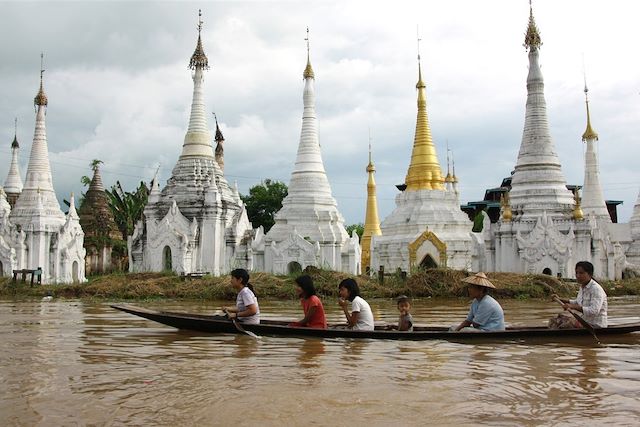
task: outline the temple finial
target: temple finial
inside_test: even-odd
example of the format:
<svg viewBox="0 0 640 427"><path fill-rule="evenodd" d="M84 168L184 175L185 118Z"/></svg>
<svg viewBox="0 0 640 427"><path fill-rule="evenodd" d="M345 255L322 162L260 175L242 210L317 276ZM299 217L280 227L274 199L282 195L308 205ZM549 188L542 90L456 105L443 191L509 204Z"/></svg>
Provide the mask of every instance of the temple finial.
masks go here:
<svg viewBox="0 0 640 427"><path fill-rule="evenodd" d="M200 68L205 69L209 69L208 63L208 59L203 49L201 39L201 32L203 24L202 18L202 14L201 9L199 9L198 18L198 23L197 27L198 31L198 38L196 48L191 58L190 57L189 68L192 69Z"/></svg>
<svg viewBox="0 0 640 427"><path fill-rule="evenodd" d="M43 84L43 75L45 71L43 63L43 54L41 51L41 56L40 79L40 87L38 92L34 100L34 106L48 106L48 99L44 91Z"/></svg>
<svg viewBox="0 0 640 427"><path fill-rule="evenodd" d="M452 182L454 183L458 183L458 179L456 175L455 168L455 163L454 154L452 150L451 151L452 170Z"/></svg>
<svg viewBox="0 0 640 427"><path fill-rule="evenodd" d="M450 166L451 166L450 161L450 151L451 151L449 147L448 140L446 140L446 149L447 169L447 174L445 178L445 182L448 183L452 182L453 180L451 173Z"/></svg>
<svg viewBox="0 0 640 427"><path fill-rule="evenodd" d="M425 85L422 79L421 70L421 64L420 45L421 39L419 35L419 27L417 24L417 30L416 34L417 38L417 57L419 73L419 78L418 82L416 86L417 88L424 87L425 87Z"/></svg>
<svg viewBox="0 0 640 427"><path fill-rule="evenodd" d="M215 136L214 140L217 142L222 141L224 141L224 138L222 133L219 127L217 119L217 116L215 112L212 112L216 125L216 129Z"/></svg>
<svg viewBox="0 0 640 427"><path fill-rule="evenodd" d="M530 6L530 13L528 25L527 30L525 34L525 40L523 46L527 49L538 49L542 44L540 34L534 19L532 7L532 2L533 1L529 0Z"/></svg>
<svg viewBox="0 0 640 427"><path fill-rule="evenodd" d="M596 131L592 127L590 119L590 111L589 106L588 91L586 75L586 69L584 65L584 57L583 60L583 67L584 87L585 99L587 118L587 123L585 131L582 136L582 140L583 142L589 139L598 140L598 135Z"/></svg>
<svg viewBox="0 0 640 427"><path fill-rule="evenodd" d="M369 126L369 132L368 147L369 161L369 165L373 164L372 163L372 157L371 142L372 140L371 135L371 131Z"/></svg>
<svg viewBox="0 0 640 427"><path fill-rule="evenodd" d="M310 78L314 79L315 77L310 61L310 46L309 27L306 28L307 35L305 39L307 47L307 63L305 69L303 73L303 79Z"/></svg>

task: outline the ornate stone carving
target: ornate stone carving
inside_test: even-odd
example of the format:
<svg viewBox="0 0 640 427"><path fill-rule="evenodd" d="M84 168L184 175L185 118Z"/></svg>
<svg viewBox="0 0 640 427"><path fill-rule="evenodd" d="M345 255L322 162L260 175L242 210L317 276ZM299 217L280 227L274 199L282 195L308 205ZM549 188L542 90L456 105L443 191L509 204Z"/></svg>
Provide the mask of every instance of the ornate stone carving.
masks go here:
<svg viewBox="0 0 640 427"><path fill-rule="evenodd" d="M409 252L410 268L415 267L416 261L417 252L424 242L428 241L432 243L438 251L439 257L439 267L445 268L447 265L447 256L446 251L448 246L442 241L432 232L427 230L420 235L416 240L409 244L408 248Z"/></svg>

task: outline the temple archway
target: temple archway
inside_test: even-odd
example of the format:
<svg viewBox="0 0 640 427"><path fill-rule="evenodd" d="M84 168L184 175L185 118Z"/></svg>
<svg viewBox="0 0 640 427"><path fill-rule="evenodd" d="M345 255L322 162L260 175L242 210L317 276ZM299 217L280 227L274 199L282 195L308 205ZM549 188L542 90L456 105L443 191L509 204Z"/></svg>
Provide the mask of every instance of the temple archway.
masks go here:
<svg viewBox="0 0 640 427"><path fill-rule="evenodd" d="M542 272L542 274L551 276L553 275L552 271L549 267L545 267Z"/></svg>
<svg viewBox="0 0 640 427"><path fill-rule="evenodd" d="M73 283L78 283L79 281L79 266L77 261L74 261L72 264L72 279Z"/></svg>
<svg viewBox="0 0 640 427"><path fill-rule="evenodd" d="M163 250L163 270L167 271L171 271L172 269L172 256L171 249L169 246L165 246Z"/></svg>
<svg viewBox="0 0 640 427"><path fill-rule="evenodd" d="M302 267L299 262L293 261L287 265L287 270L289 275L290 274L301 273L302 271Z"/></svg>
<svg viewBox="0 0 640 427"><path fill-rule="evenodd" d="M436 263L436 267L442 267L446 268L447 262L446 244L442 241L432 232L427 230L420 235L414 242L409 243L408 247L409 253L409 260L410 268L416 267L418 258L424 260L425 256L430 256L433 261L437 258L440 261ZM420 264L421 267L422 262Z"/></svg>

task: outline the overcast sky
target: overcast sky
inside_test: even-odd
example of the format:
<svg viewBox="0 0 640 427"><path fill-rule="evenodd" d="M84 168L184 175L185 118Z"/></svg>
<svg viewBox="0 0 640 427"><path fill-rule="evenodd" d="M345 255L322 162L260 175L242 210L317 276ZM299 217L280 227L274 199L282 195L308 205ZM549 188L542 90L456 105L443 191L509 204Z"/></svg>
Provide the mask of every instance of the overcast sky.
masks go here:
<svg viewBox="0 0 640 427"><path fill-rule="evenodd" d="M462 202L483 199L485 189L498 186L515 165L522 134L526 96L527 55L522 45L529 13L527 0L372 1L126 2L0 2L0 185L8 172L14 119L17 115L23 180L32 141L35 115L32 102L39 85L40 51L45 53L45 88L48 96L47 131L54 185L60 199L81 191L80 176L90 174L89 162L95 158L103 160L103 180L109 186L119 179L128 190L141 180L149 181L159 164L163 187L180 153L190 110L192 82L187 65L195 46L198 7L203 9L203 43L211 68L204 77L207 109L217 113L225 139L225 170L228 181L237 181L242 194L265 177L289 182L300 135L306 27L311 31L311 58L316 77L316 106L324 163L338 205L348 224L364 221L368 133L371 129L381 221L393 210L397 184L404 182L412 148L416 115L416 25L420 29L423 75L426 83L429 119L439 158L446 174L446 141L454 152ZM636 31L640 7L638 1L536 0L533 7L543 42L540 55L551 131L568 184L582 184L584 171L582 134L586 125L583 86L583 56L586 67L593 127L599 134L601 180L606 198L625 201L619 211L621 221L628 220L640 189L640 66Z"/></svg>

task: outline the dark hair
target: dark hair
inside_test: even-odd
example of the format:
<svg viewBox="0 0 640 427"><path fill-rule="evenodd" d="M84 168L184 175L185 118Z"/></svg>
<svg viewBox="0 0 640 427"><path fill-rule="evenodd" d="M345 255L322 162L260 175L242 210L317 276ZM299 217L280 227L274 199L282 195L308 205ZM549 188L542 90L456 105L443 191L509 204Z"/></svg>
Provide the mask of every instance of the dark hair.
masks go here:
<svg viewBox="0 0 640 427"><path fill-rule="evenodd" d="M411 298L405 295L399 295L401 296L397 297L397 305L401 304L402 303L406 303L411 304Z"/></svg>
<svg viewBox="0 0 640 427"><path fill-rule="evenodd" d="M348 290L349 294L348 300L352 302L355 297L360 296L360 291L357 283L354 279L350 278L348 278L341 281L338 288L344 288Z"/></svg>
<svg viewBox="0 0 640 427"><path fill-rule="evenodd" d="M579 261L578 263L577 261L575 268L581 267L584 271L592 277L594 272L594 268L593 264L587 261Z"/></svg>
<svg viewBox="0 0 640 427"><path fill-rule="evenodd" d="M248 271L244 269L235 269L231 271L230 275L236 279L240 279L242 283L244 286L249 288L254 294L255 296L255 291L253 286L249 283L249 279L250 277Z"/></svg>
<svg viewBox="0 0 640 427"><path fill-rule="evenodd" d="M312 278L308 275L303 275L295 278L295 283L303 290L305 299L311 296L316 295L316 290L314 286Z"/></svg>

